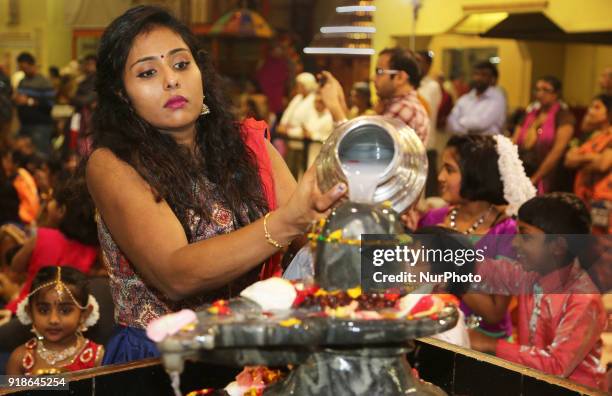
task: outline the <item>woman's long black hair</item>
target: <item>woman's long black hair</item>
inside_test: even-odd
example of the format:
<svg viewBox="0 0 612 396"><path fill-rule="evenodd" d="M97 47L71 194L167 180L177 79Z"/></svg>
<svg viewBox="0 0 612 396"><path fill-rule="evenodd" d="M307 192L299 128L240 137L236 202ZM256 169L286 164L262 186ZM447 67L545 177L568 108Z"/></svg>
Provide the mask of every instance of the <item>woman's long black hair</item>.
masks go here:
<svg viewBox="0 0 612 396"><path fill-rule="evenodd" d="M139 6L129 10L110 24L102 36L98 54L96 88L98 95L98 104L92 117L93 148L109 148L117 157L134 167L152 188L158 201L165 200L176 214L189 238L193 237L188 224L188 213L191 209L207 220L211 215L204 204L197 199L194 192L194 181L203 185L205 177L217 186L228 208L236 215L237 227L245 226L238 215L243 207L247 209L249 221L253 221L268 209L253 152L243 142L238 124L231 112L231 106L221 89L219 77L213 68L208 54L199 47L196 38L188 28L164 9L153 6ZM210 113L198 119L196 125L196 156L191 155L186 148L179 146L172 137L163 134L134 112L129 103L123 81L123 74L128 55L136 37L159 27L167 28L179 34L191 51L203 77L203 90Z"/></svg>

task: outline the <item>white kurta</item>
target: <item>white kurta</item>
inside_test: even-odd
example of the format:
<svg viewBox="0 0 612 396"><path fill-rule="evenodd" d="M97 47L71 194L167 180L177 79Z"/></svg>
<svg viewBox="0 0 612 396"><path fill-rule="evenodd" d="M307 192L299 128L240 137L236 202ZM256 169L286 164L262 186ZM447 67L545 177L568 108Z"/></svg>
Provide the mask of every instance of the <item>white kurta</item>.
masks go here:
<svg viewBox="0 0 612 396"><path fill-rule="evenodd" d="M315 116L310 118L305 124L306 128L310 134L309 138L318 142L311 142L308 151L308 166L311 166L320 151L322 144L329 136L333 131L333 119L331 114L326 108L322 113L316 112Z"/></svg>
<svg viewBox="0 0 612 396"><path fill-rule="evenodd" d="M316 117L316 110L314 105L315 97L315 93L313 92L305 97L300 94L296 95L290 102L282 116L280 123L280 125L285 126L289 137L296 138L304 138L302 126L306 124L309 119ZM302 143L294 142L289 142L289 147L292 149L299 149L303 147Z"/></svg>
<svg viewBox="0 0 612 396"><path fill-rule="evenodd" d="M418 93L427 103L429 107L430 131L427 143L427 148L430 149L434 148L436 143L436 135L437 133L436 128L438 111L442 98L442 92L438 82L429 76L425 76L421 81L418 89Z"/></svg>

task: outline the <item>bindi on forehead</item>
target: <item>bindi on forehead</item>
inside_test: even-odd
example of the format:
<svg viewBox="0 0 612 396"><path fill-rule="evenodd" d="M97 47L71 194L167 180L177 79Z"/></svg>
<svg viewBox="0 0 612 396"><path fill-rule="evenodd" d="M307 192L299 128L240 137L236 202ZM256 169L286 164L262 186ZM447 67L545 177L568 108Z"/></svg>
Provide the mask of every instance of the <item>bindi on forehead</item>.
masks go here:
<svg viewBox="0 0 612 396"><path fill-rule="evenodd" d="M178 47L169 51L165 54L160 54L159 59L164 59L166 56L171 57L177 53L188 52L190 51L187 48L183 47ZM136 64L148 61L154 61L157 59L156 56L146 56L141 58L140 58L130 65L129 68L130 69L136 65ZM130 54L130 58L132 57Z"/></svg>
<svg viewBox="0 0 612 396"><path fill-rule="evenodd" d="M70 298L63 293L60 297L57 292L57 291L53 289L46 291L38 296L37 301L43 303L52 303L54 304L61 303L68 300Z"/></svg>

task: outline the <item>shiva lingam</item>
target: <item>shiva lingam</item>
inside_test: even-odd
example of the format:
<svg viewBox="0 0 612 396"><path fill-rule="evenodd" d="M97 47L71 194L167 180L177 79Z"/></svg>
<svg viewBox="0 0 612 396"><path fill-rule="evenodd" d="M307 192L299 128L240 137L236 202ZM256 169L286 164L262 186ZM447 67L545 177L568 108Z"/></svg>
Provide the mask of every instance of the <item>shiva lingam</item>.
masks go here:
<svg viewBox="0 0 612 396"><path fill-rule="evenodd" d="M425 149L412 130L394 120L381 117L360 117L338 128L325 144L317 161L319 180L322 189L337 179L348 180L350 199L333 210L327 219L315 225L309 236L315 259L313 279L295 281L273 278L256 283L243 291L241 297L215 302L202 311L168 319L175 322L173 331L157 340L163 363L178 390L178 379L186 358L233 366L262 365L270 367L292 367L287 375L263 389L263 395L338 396L404 395L444 395L443 391L414 377L405 356L412 348L411 340L450 329L457 323L458 315L455 306L446 304L434 296L410 294L408 289L363 291L361 287L361 268L362 234L377 234L381 236L375 243L404 243L397 239L403 232L398 213L414 201L423 187L426 171Z"/></svg>

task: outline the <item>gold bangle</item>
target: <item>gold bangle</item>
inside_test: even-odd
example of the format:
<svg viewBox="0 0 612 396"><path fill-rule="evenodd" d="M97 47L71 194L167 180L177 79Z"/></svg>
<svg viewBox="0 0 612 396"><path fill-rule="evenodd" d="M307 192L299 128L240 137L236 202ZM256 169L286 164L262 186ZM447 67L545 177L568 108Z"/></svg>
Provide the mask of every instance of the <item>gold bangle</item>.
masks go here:
<svg viewBox="0 0 612 396"><path fill-rule="evenodd" d="M264 234L266 239L268 243L277 248L281 249L285 247L271 237L271 235L268 230L267 226L267 222L268 218L271 214L271 211L264 216L264 222L263 220L264 228Z"/></svg>

